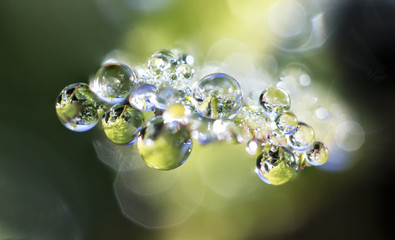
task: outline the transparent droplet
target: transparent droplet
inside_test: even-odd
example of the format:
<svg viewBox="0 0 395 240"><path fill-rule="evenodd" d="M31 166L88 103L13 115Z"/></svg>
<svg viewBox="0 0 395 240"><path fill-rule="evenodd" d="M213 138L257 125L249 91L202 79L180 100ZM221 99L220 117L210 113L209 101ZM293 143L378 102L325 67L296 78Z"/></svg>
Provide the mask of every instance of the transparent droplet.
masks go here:
<svg viewBox="0 0 395 240"><path fill-rule="evenodd" d="M73 131L78 132L82 132L87 131L94 127L97 123L99 119L99 114L97 110L100 106L98 100L94 94L90 90L87 84L81 83L75 83L67 86L63 89L58 97L56 105L56 111L59 119L62 124L67 128Z"/></svg>
<svg viewBox="0 0 395 240"><path fill-rule="evenodd" d="M163 86L159 88L158 89L156 95L156 107L160 109L165 110L171 105L182 102L185 98L186 97L184 91L178 90L175 89L169 86Z"/></svg>
<svg viewBox="0 0 395 240"><path fill-rule="evenodd" d="M243 101L242 92L239 83L234 79L228 75L221 73L214 73L216 74L211 74L201 79L197 86L194 90L193 96L195 100L197 109L200 114L205 117L212 119L227 119L231 118L238 112L241 107Z"/></svg>
<svg viewBox="0 0 395 240"><path fill-rule="evenodd" d="M140 154L143 159L149 167L160 170L170 170L182 165L189 156L192 149L192 141L188 130L185 125L183 125L176 121L165 123L162 117L158 116L149 120L138 138L137 147Z"/></svg>
<svg viewBox="0 0 395 240"><path fill-rule="evenodd" d="M295 114L289 111L284 111L277 116L275 120L275 123L279 130L284 134L288 134L294 131L298 125L298 120Z"/></svg>
<svg viewBox="0 0 395 240"><path fill-rule="evenodd" d="M277 116L278 113L285 110L289 110L291 106L291 99L288 93L284 90L280 88L274 87L270 88L268 88L264 90L261 94L259 98L259 102L267 114L273 117Z"/></svg>
<svg viewBox="0 0 395 240"><path fill-rule="evenodd" d="M157 88L153 85L147 84L143 84L136 88L129 98L129 102L137 109L141 111L152 111L155 109L157 102L156 98L156 94Z"/></svg>
<svg viewBox="0 0 395 240"><path fill-rule="evenodd" d="M136 79L134 72L126 65L115 62L108 62L103 64L96 74L95 78L90 82L89 86L92 91L102 100L111 104L115 104L124 102L128 97L135 83Z"/></svg>
<svg viewBox="0 0 395 240"><path fill-rule="evenodd" d="M177 62L177 56L171 50L165 49L164 50L160 50L156 52L152 55L148 61L148 68L150 72L153 76L157 76L162 74L164 72L170 68L174 67Z"/></svg>
<svg viewBox="0 0 395 240"><path fill-rule="evenodd" d="M194 140L198 141L201 145L206 145L210 143L218 140L216 137L212 132L213 124L214 120L201 117L194 117L196 118L192 118L190 123L191 135L192 136Z"/></svg>
<svg viewBox="0 0 395 240"><path fill-rule="evenodd" d="M294 149L300 151L307 150L312 145L315 140L315 133L312 127L302 122L299 122L297 127L294 132L293 132L289 135L287 135L288 144Z"/></svg>
<svg viewBox="0 0 395 240"><path fill-rule="evenodd" d="M102 121L103 126L106 136L113 142L119 144L130 144L134 143L135 139L141 128L144 120L142 113L137 110L129 105L125 104L118 104L111 107L109 111L103 116Z"/></svg>
<svg viewBox="0 0 395 240"><path fill-rule="evenodd" d="M257 158L256 167L256 171L261 180L269 184L275 185L279 185L283 184L287 182L293 178L295 174L295 167L296 163L295 158L292 152L288 148L284 147L273 146L270 148L266 148Z"/></svg>
<svg viewBox="0 0 395 240"><path fill-rule="evenodd" d="M329 157L329 151L325 144L324 144L321 142L315 142L312 147L309 151L305 153L306 155L306 159L308 163L314 166L319 166L325 164Z"/></svg>
<svg viewBox="0 0 395 240"><path fill-rule="evenodd" d="M183 65L178 65L176 69L176 75L178 80L181 81L190 81L193 77L195 73L195 71L193 67L189 65L185 64L181 64Z"/></svg>

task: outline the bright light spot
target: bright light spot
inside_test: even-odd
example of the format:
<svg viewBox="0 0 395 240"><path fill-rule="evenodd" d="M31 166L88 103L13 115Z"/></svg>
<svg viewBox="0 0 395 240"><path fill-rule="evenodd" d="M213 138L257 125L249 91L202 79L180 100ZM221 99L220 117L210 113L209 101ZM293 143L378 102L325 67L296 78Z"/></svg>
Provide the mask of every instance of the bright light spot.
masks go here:
<svg viewBox="0 0 395 240"><path fill-rule="evenodd" d="M299 83L303 86L305 86L305 87L310 85L311 81L310 76L306 74L302 74L299 79Z"/></svg>
<svg viewBox="0 0 395 240"><path fill-rule="evenodd" d="M321 107L319 109L318 107L315 111L315 114L318 119L323 120L327 119L329 117L329 113L328 112L325 108Z"/></svg>
<svg viewBox="0 0 395 240"><path fill-rule="evenodd" d="M298 2L294 0L280 0L272 5L269 11L268 18L269 24L272 30L277 34L282 37L291 38L289 37L294 37L298 35L302 32L306 25L307 21L307 17L306 12L303 6Z"/></svg>
<svg viewBox="0 0 395 240"><path fill-rule="evenodd" d="M359 149L364 142L365 138L365 133L363 129L357 122L351 121L345 121L337 127L335 135L336 139L336 142L339 147L347 151L354 151Z"/></svg>

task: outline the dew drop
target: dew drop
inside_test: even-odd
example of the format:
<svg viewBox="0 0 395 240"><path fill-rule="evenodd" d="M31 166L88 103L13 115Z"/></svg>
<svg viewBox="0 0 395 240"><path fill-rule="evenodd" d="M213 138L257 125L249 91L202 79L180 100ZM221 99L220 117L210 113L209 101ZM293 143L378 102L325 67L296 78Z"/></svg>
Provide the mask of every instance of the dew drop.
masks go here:
<svg viewBox="0 0 395 240"><path fill-rule="evenodd" d="M321 142L316 142L312 145L314 146L306 153L306 159L308 163L314 166L319 166L325 164L329 157L329 151L325 144L324 144Z"/></svg>
<svg viewBox="0 0 395 240"><path fill-rule="evenodd" d="M108 138L113 142L119 144L131 144L135 142L135 139L141 129L144 119L143 114L131 106L124 104L118 104L111 107L109 111L102 117L102 122L105 133Z"/></svg>
<svg viewBox="0 0 395 240"><path fill-rule="evenodd" d="M63 89L58 97L56 105L56 111L59 119L62 124L67 128L73 131L78 132L82 132L87 131L93 128L97 123L99 119L99 115L98 110L100 107L98 100L94 94L90 90L87 84L81 83L75 83L67 86Z"/></svg>
<svg viewBox="0 0 395 240"><path fill-rule="evenodd" d="M291 99L288 93L284 90L280 88L276 87L271 87L273 88L268 88L264 90L261 94L259 98L259 102L261 106L262 106L264 110L269 116L273 117L277 116L278 113L284 110L289 110L291 106Z"/></svg>
<svg viewBox="0 0 395 240"><path fill-rule="evenodd" d="M308 150L315 140L315 133L312 127L302 122L299 122L297 127L294 132L293 132L289 135L287 135L287 140L289 145L294 149L298 151Z"/></svg>
<svg viewBox="0 0 395 240"><path fill-rule="evenodd" d="M134 92L130 95L129 100L130 104L131 104L137 109L144 112L148 111L152 111L155 109L157 102L156 98L156 94L157 88L153 85L147 84L143 84L136 88Z"/></svg>
<svg viewBox="0 0 395 240"><path fill-rule="evenodd" d="M176 54L172 52L173 51L167 49L163 49L156 52L149 58L148 63L148 68L150 72L153 76L158 76L162 74L167 70L174 67L175 66L177 62L177 58Z"/></svg>
<svg viewBox="0 0 395 240"><path fill-rule="evenodd" d="M284 134L289 134L295 130L298 125L298 120L295 114L289 111L284 111L277 116L275 120L275 123L279 130Z"/></svg>
<svg viewBox="0 0 395 240"><path fill-rule="evenodd" d="M292 179L296 173L295 168L296 163L295 158L292 152L288 148L284 147L273 146L269 149L265 148L264 151L257 157L256 168L256 172L261 180L269 184L276 185L280 185L285 183Z"/></svg>
<svg viewBox="0 0 395 240"><path fill-rule="evenodd" d="M185 92L180 90L175 89L169 86L163 86L158 88L156 96L156 107L162 110L165 110L170 106L174 104L182 102L185 98Z"/></svg>
<svg viewBox="0 0 395 240"><path fill-rule="evenodd" d="M111 104L115 104L124 102L128 97L132 89L136 79L134 72L126 65L111 61L103 64L96 74L95 78L90 82L89 86L92 91L101 99L106 102Z"/></svg>
<svg viewBox="0 0 395 240"><path fill-rule="evenodd" d="M239 83L234 79L228 75L221 73L214 73L216 74L211 74L201 79L197 86L194 90L193 96L195 100L197 111L203 116L212 119L227 119L231 118L238 112L241 107L243 99L241 89Z"/></svg>
<svg viewBox="0 0 395 240"><path fill-rule="evenodd" d="M143 159L149 167L160 170L170 170L178 167L184 163L191 153L192 147L192 141L188 130L185 125L183 125L176 121L165 123L162 117L158 116L149 120L146 125L146 127L142 130L137 142L137 147L140 154Z"/></svg>

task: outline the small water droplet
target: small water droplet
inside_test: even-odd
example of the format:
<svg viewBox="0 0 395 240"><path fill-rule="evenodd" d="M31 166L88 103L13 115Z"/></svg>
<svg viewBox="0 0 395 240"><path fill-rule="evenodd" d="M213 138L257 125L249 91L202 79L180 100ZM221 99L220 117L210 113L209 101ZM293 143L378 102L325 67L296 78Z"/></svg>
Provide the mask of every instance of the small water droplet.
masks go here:
<svg viewBox="0 0 395 240"><path fill-rule="evenodd" d="M95 78L90 82L89 86L92 91L102 100L111 104L115 104L123 102L127 99L135 83L136 79L134 72L126 65L111 61L103 64L96 74Z"/></svg>
<svg viewBox="0 0 395 240"><path fill-rule="evenodd" d="M298 120L296 116L296 115L289 111L284 111L277 116L275 120L275 123L279 130L284 134L289 134L295 130L298 125Z"/></svg>
<svg viewBox="0 0 395 240"><path fill-rule="evenodd" d="M325 164L329 157L329 151L325 144L324 144L321 142L316 142L312 145L314 146L306 153L306 159L308 163L314 166L319 166Z"/></svg>
<svg viewBox="0 0 395 240"><path fill-rule="evenodd" d="M174 104L182 102L185 98L185 92L180 90L177 90L169 86L161 86L163 87L159 87L157 91L156 98L157 104L156 102L156 107L160 109L165 110L170 106Z"/></svg>
<svg viewBox="0 0 395 240"><path fill-rule="evenodd" d="M144 120L143 114L131 106L124 104L118 104L111 107L109 111L102 117L102 122L105 133L108 138L113 142L119 144L131 144L135 142L135 139L140 130Z"/></svg>
<svg viewBox="0 0 395 240"><path fill-rule="evenodd" d="M297 127L294 132L293 132L289 135L287 135L288 144L294 149L298 151L308 150L315 140L315 133L312 127L302 122L299 122Z"/></svg>
<svg viewBox="0 0 395 240"><path fill-rule="evenodd" d="M57 100L56 107L56 111L59 119L62 124L67 128L73 131L78 132L82 132L87 131L93 128L97 123L99 119L99 114L97 111L100 107L98 100L94 94L90 90L87 84L81 83L77 83L66 86L61 92Z"/></svg>
<svg viewBox="0 0 395 240"><path fill-rule="evenodd" d="M228 75L221 73L214 73L216 74L211 74L201 79L197 86L194 90L193 96L195 100L197 109L200 114L205 117L212 119L227 119L231 118L238 112L241 107L243 99L241 89L239 83L234 79Z"/></svg>
<svg viewBox="0 0 395 240"><path fill-rule="evenodd" d="M148 111L152 111L155 109L157 102L156 98L156 94L157 88L153 85L147 84L143 84L136 88L129 98L129 102L137 109L144 112Z"/></svg>
<svg viewBox="0 0 395 240"><path fill-rule="evenodd" d="M259 98L259 102L261 106L262 106L266 113L268 115L272 118L276 117L278 113L285 110L289 110L291 106L291 99L288 93L284 90L280 88L274 87L270 88L268 88L264 90L261 94Z"/></svg>
<svg viewBox="0 0 395 240"><path fill-rule="evenodd" d="M164 49L156 52L152 55L148 61L148 68L150 72L153 76L159 76L163 74L166 70L168 70L176 65L177 61L177 57L175 53L168 49Z"/></svg>

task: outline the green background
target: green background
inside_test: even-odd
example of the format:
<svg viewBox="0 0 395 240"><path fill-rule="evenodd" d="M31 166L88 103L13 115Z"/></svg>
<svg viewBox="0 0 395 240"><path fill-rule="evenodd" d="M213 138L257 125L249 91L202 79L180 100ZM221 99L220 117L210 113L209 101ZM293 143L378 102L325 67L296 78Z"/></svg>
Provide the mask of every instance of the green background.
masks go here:
<svg viewBox="0 0 395 240"><path fill-rule="evenodd" d="M393 179L394 159L391 139L393 135L394 46L393 15L394 5L388 1L366 2L350 1L333 9L343 16L342 21L326 45L319 49L298 54L291 54L276 50L270 45L271 37L259 32L250 23L260 18L257 14L261 11L263 16L267 5L258 1L244 1L235 6L238 13L248 18L230 17L231 8L228 1L170 1L166 4L155 1L157 8L145 11L124 7L124 1L61 0L2 0L0 4L0 74L1 83L0 158L0 239L201 239L313 239L387 239L392 231L390 221L394 213L394 188ZM323 84L334 89L351 105L366 133L365 145L352 156L356 163L349 169L339 172L327 172L311 168L293 182L277 188L264 185L249 195L223 200L221 210L201 210L185 223L175 227L156 230L141 227L124 216L118 206L113 187L115 172L97 159L91 140L99 137L94 132L74 133L64 128L58 121L54 106L57 95L64 86L77 82L86 82L97 70L104 56L114 49L120 49L141 62L157 49L172 46L193 46L199 48L198 56L204 56L211 45L221 38L229 38L244 42L250 49L256 49L256 55L272 50L280 63L296 59L312 66L313 71L322 74ZM222 156L214 146L205 152L216 152L213 158ZM140 1L128 1L133 5Z"/></svg>

